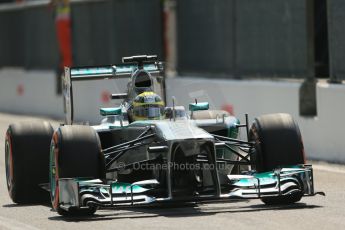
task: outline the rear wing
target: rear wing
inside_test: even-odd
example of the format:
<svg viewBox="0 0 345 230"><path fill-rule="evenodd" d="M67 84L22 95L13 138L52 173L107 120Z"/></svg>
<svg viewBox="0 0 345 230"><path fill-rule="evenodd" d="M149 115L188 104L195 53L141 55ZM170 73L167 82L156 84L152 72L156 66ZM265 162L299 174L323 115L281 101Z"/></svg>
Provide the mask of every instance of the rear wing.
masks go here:
<svg viewBox="0 0 345 230"><path fill-rule="evenodd" d="M75 67L71 68L65 67L65 68L69 69L70 80L73 81L92 80L124 78L130 78L133 72L139 69L139 65L135 64L122 64L124 65L112 66L89 67ZM149 72L159 72L163 70L162 63L158 62L156 63L148 64L144 64L143 69Z"/></svg>
<svg viewBox="0 0 345 230"><path fill-rule="evenodd" d="M80 67L65 67L64 71L63 82L63 97L64 101L65 123L69 125L73 123L74 114L73 97L73 82L76 81L103 80L101 79L115 79L126 78L130 79L135 71L139 69L143 69L152 74L164 74L164 67L162 62L153 61L156 59L156 56L149 56L144 55L140 56L136 56L124 58L122 62L130 62L125 64L106 66Z"/></svg>

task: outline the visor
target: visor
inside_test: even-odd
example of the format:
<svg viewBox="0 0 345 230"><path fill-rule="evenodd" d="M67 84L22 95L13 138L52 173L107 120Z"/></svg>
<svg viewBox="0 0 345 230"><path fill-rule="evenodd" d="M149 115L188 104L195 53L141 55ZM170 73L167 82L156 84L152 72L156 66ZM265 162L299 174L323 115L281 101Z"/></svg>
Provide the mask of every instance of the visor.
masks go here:
<svg viewBox="0 0 345 230"><path fill-rule="evenodd" d="M138 117L148 119L155 119L160 118L162 114L162 110L161 106L157 105L145 105L143 106L134 107L133 109L133 113L135 117Z"/></svg>

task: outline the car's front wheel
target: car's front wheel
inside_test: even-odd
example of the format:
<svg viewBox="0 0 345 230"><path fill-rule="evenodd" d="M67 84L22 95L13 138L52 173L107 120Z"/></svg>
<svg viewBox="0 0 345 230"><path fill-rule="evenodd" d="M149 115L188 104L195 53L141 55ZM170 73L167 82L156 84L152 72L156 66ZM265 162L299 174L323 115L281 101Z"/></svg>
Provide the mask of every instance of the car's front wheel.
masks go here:
<svg viewBox="0 0 345 230"><path fill-rule="evenodd" d="M289 166L293 166L305 163L304 149L301 134L297 124L289 114L268 114L256 118L250 130L249 136L249 140L255 142L255 150L251 157L251 159L258 172L272 171L277 168ZM290 204L299 201L303 195L302 191L303 189L300 183L297 190L293 190L289 193L282 196L261 198L265 204Z"/></svg>
<svg viewBox="0 0 345 230"><path fill-rule="evenodd" d="M51 197L52 206L59 214L64 216L79 215L91 215L95 213L97 207L91 207L80 209L77 208L65 210L60 207L59 194L59 178L88 178L92 179L97 178L101 179L105 177L104 172L104 158L101 149L99 137L96 131L92 128L88 126L72 125L67 125L65 126L61 126L58 130L54 132L51 143L50 164L50 175Z"/></svg>

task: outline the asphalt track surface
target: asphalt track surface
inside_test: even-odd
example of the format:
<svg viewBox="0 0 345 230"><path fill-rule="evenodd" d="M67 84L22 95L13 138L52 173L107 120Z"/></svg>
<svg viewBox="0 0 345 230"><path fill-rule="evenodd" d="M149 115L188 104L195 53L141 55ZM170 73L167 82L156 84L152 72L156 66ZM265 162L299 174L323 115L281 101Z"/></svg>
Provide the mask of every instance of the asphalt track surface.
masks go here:
<svg viewBox="0 0 345 230"><path fill-rule="evenodd" d="M134 208L111 210L99 210L93 218L63 218L51 209L50 204L28 205L23 206L14 204L8 196L5 179L4 148L4 138L6 130L9 124L22 120L38 119L30 117L0 113L0 159L1 163L0 176L0 229L25 229L29 230L38 229L118 229L124 230L129 229L212 229L267 229L314 229L345 229L345 166L317 162L313 162L316 190L325 192L327 197L319 196L303 198L301 202L286 206L266 206L259 200L245 200L238 202L204 204L141 208ZM53 121L54 126L58 125L58 121Z"/></svg>

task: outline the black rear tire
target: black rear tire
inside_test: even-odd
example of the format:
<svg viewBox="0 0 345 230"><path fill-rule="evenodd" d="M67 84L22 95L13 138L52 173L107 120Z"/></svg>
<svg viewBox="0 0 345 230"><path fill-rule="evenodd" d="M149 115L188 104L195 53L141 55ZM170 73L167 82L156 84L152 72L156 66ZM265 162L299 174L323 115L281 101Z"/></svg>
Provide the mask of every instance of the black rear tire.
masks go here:
<svg viewBox="0 0 345 230"><path fill-rule="evenodd" d="M101 179L105 178L104 159L98 134L94 129L88 126L73 125L73 126L65 125L67 126L62 126L56 131L54 133L51 145L50 172L51 198L52 206L60 215L67 216L71 216L90 215L94 214L97 209L96 207L83 208L83 209L74 208L67 211L60 208L59 203L59 195L58 178L72 178L81 177L93 179L97 178Z"/></svg>
<svg viewBox="0 0 345 230"><path fill-rule="evenodd" d="M293 119L291 115L282 113L280 114L270 114L261 116L255 119L249 133L249 140L255 142L255 149L254 154L251 155L251 159L258 172L272 171L273 170L280 167L292 166L301 164L305 164L305 159L303 143L300 131L298 125ZM294 193L283 196L262 198L262 201L266 204L289 204L297 202L302 198L303 194L301 193Z"/></svg>
<svg viewBox="0 0 345 230"><path fill-rule="evenodd" d="M40 188L38 184L48 183L49 179L49 151L51 139L53 133L53 129L49 122L43 121L28 121L10 125L6 133L5 148L6 177L9 194L13 202L20 204L32 203L49 202L49 193Z"/></svg>

